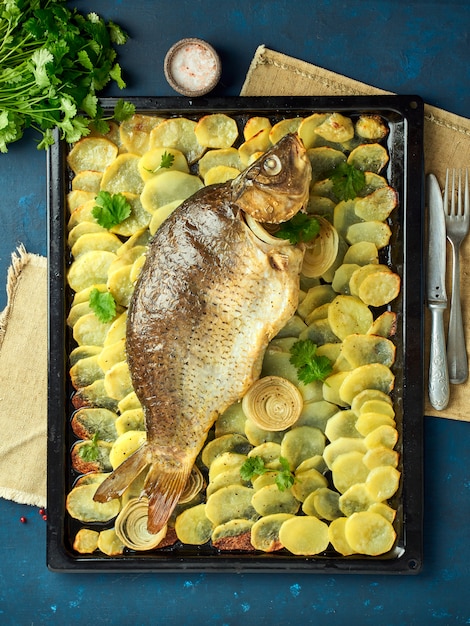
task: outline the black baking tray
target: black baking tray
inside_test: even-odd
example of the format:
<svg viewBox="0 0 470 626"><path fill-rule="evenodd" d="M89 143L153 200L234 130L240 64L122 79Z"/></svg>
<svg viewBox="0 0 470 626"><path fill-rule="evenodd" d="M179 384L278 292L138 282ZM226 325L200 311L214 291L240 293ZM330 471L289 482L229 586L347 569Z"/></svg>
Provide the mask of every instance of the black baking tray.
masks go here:
<svg viewBox="0 0 470 626"><path fill-rule="evenodd" d="M56 143L48 150L48 250L49 272L48 488L47 567L56 572L188 572L269 572L397 574L417 574L422 566L423 464L423 101L416 95L395 96L312 97L240 97L218 98L147 97L129 98L138 112L170 116L183 116L195 119L212 112L224 112L235 117L241 125L252 115L264 115L276 121L288 117L307 116L315 112L340 112L353 116L362 113L377 113L385 119L391 129L386 142L391 157L385 175L399 195L399 206L392 224L393 236L388 259L402 276L402 293L394 305L398 313L396 379L394 402L401 436L397 446L401 459L402 483L397 502L397 542L391 552L380 557L325 555L310 557L299 557L282 551L268 554L253 552L219 552L209 547L176 546L158 551L125 554L118 557L109 557L103 554L80 555L73 550L71 532L73 524L66 511L65 498L76 477L70 463L70 450L75 438L70 428L72 388L68 376L68 357L70 342L66 326L67 308L71 299L65 279L70 257L67 247L66 222L66 195L70 188L70 174L67 170L66 159L69 146L56 135ZM118 99L106 98L100 102L106 112L112 111Z"/></svg>

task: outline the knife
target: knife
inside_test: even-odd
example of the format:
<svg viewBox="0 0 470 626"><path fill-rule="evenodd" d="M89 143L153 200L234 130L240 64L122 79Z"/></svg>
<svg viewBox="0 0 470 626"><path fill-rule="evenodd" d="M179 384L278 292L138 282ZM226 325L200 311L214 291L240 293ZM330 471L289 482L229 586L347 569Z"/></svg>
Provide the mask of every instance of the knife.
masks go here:
<svg viewBox="0 0 470 626"><path fill-rule="evenodd" d="M442 195L437 179L433 174L428 174L426 182L426 191L428 211L428 244L427 267L427 304L431 314L431 331L428 391L431 404L436 410L443 410L449 404L449 379L444 328L444 312L447 307L447 299L445 283L446 265L446 231Z"/></svg>

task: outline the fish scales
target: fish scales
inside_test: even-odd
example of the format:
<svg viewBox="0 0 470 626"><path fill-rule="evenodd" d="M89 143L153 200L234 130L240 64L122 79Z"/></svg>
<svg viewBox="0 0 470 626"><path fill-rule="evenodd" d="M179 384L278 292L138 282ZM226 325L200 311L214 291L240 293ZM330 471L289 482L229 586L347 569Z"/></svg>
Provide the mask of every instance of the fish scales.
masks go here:
<svg viewBox="0 0 470 626"><path fill-rule="evenodd" d="M263 356L268 343L294 314L298 301L299 279L304 250L281 240L274 243L260 240L248 227L245 216L249 208L241 201L244 192L243 176L247 187L262 183L254 176L251 165L236 181L204 188L182 204L160 227L151 243L129 307L126 345L128 362L134 388L144 410L148 442L112 474L98 489L95 499L105 501L121 494L136 473L150 465L144 489L149 499L149 531L156 532L165 524L183 489L195 460L205 441L208 432L218 415L243 396L260 374ZM310 165L298 137L289 136L272 149L274 155L279 153L294 171L285 172L277 191L274 211L267 196L266 203L270 219L285 220L279 209L284 192L288 198L289 214L297 193L297 212L305 204L310 180ZM254 207L258 219L263 207Z"/></svg>

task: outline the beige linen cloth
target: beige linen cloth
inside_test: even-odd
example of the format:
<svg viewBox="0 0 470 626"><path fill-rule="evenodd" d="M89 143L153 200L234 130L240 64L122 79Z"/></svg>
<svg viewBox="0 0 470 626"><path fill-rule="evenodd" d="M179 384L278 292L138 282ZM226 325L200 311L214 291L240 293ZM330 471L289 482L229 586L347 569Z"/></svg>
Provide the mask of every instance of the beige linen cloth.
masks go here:
<svg viewBox="0 0 470 626"><path fill-rule="evenodd" d="M39 506L46 506L47 386L47 272L46 259L28 253L21 247L13 255L7 283L8 303L0 319L0 496L19 502ZM255 53L240 95L353 95L386 93L378 89L260 46ZM435 173L443 186L446 167L470 165L470 121L442 110L425 105L425 149L426 171ZM452 387L451 401L445 412L439 414L426 403L425 414L470 421L470 412L466 411L470 397L470 383ZM470 294L466 259L470 262L470 241L462 250L462 295L464 306L464 319L468 318ZM469 322L466 336L470 338Z"/></svg>

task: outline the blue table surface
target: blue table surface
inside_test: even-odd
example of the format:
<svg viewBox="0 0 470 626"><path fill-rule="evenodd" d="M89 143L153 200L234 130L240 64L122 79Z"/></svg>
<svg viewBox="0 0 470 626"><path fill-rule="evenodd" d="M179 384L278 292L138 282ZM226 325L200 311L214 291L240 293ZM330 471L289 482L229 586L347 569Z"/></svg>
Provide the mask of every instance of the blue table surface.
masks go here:
<svg viewBox="0 0 470 626"><path fill-rule="evenodd" d="M470 424L444 419L425 417L425 493L424 568L417 576L208 574L59 574L48 571L45 562L46 524L36 508L0 500L0 624L161 624L205 624L209 626L248 624L330 624L437 625L470 624L470 603L468 595L470 552L469 528L470 512ZM131 40L118 50L128 85L124 92L111 88L102 95L175 95L163 76L163 59L170 45L182 37L197 36L210 41L220 53L223 65L223 76L216 95L238 95L255 50L260 44L393 92L418 94L427 102L463 116L470 115L469 65L470 3L464 1L395 0L330 0L302 1L272 0L263 3L186 0L165 3L148 0L76 0L75 5L82 12L94 11L126 28ZM22 242L30 252L46 254L46 154L36 151L34 134L29 133L0 158L0 216L2 233L0 241L0 279L4 282L12 251ZM0 294L0 309L6 305L4 289Z"/></svg>

